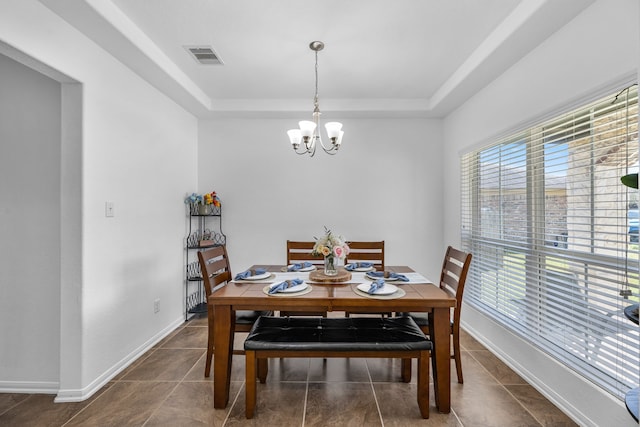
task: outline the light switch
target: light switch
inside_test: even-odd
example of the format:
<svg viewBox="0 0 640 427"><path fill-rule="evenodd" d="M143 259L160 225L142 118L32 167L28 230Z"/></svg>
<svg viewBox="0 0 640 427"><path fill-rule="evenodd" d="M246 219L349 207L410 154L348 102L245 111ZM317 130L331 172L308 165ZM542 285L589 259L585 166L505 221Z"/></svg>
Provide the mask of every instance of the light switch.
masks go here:
<svg viewBox="0 0 640 427"><path fill-rule="evenodd" d="M105 202L105 216L108 217L114 217L114 202Z"/></svg>

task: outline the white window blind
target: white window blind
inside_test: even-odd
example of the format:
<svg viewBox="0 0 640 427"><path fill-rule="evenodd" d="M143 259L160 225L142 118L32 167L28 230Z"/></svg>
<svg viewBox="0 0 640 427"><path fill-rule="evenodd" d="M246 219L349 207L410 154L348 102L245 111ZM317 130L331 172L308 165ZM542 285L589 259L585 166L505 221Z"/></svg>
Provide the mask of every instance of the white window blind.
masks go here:
<svg viewBox="0 0 640 427"><path fill-rule="evenodd" d="M638 93L635 85L504 139L462 157L462 239L464 249L473 253L474 259L467 279L465 301L590 380L619 397L640 383L639 366L638 327L624 317L623 308L638 301L638 191L621 185L619 177L638 170ZM632 294L627 300L620 295L629 289Z"/></svg>

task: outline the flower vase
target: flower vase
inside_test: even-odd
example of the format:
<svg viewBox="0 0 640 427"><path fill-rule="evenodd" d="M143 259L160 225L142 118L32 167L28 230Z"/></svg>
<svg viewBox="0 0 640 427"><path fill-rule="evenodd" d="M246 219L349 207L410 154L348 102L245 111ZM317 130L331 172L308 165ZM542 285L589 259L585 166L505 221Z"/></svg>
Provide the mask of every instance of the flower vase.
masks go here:
<svg viewBox="0 0 640 427"><path fill-rule="evenodd" d="M324 259L324 274L327 276L336 276L338 273L334 256L326 256Z"/></svg>
<svg viewBox="0 0 640 427"><path fill-rule="evenodd" d="M199 205L198 206L198 214L201 215L208 215L211 213L210 206L212 205L201 204Z"/></svg>

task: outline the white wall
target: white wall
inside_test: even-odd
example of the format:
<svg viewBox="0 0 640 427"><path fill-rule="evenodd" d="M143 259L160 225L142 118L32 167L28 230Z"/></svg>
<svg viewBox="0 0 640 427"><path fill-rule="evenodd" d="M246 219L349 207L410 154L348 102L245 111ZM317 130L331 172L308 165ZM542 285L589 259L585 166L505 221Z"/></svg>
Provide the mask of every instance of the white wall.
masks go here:
<svg viewBox="0 0 640 427"><path fill-rule="evenodd" d="M320 150L313 158L295 155L285 132L305 117L293 117L286 119L221 119L201 122L199 134L199 191L216 191L221 195L223 210L223 230L226 234L233 271L239 271L255 263L285 264L286 240L313 240L313 236L321 236L325 225L350 240L385 240L386 265L407 264L426 275L437 278L445 248L442 238L441 133L439 121L422 119L360 119L331 117L343 122L345 134L343 143L338 155L330 156Z"/></svg>
<svg viewBox="0 0 640 427"><path fill-rule="evenodd" d="M444 149L443 158L445 163L444 240L460 242L459 201L459 158L460 152L490 141L508 131L513 131L527 123L540 120L545 116L608 87L612 90L614 86L637 75L639 55L639 13L637 0L600 0L595 3L444 120ZM468 306L463 313L463 324L475 335L582 425L634 425L623 404L573 374L479 313Z"/></svg>
<svg viewBox="0 0 640 427"><path fill-rule="evenodd" d="M74 147L67 141L77 135L81 145L73 153L63 149L60 164L73 169L62 169L57 180L64 182L61 212L81 212L76 221L71 214L62 216L57 229L64 230L62 250L56 255L65 261L56 267L49 266L49 273L58 277L77 278L77 283L57 279L64 290L61 302L48 301L40 315L51 321L37 323L42 333L61 336L58 400L80 400L88 396L133 359L183 320L183 241L185 230L184 194L196 186L196 165L197 142L197 120L36 1L13 0L0 2L0 42L81 83L82 87L63 92L63 112L69 110L81 120L64 121L62 147ZM50 379L50 373L58 370L55 357L44 361L49 376L40 378L28 364L23 364L10 379L23 381L14 388L30 392L29 383ZM2 346L20 344L19 331L8 331L3 321ZM82 249L76 257L69 246L66 232L80 229L75 246ZM115 218L105 218L105 201L115 202ZM6 382L7 377L0 377L0 389L7 390L15 384ZM158 297L161 301L159 314L153 314L153 302ZM65 313L74 312L70 319L60 314L60 305ZM73 185L73 176L81 177L81 185ZM18 277L10 277L2 286L17 281ZM7 250L3 244L1 256ZM19 305L23 301L9 301Z"/></svg>
<svg viewBox="0 0 640 427"><path fill-rule="evenodd" d="M32 387L46 389L57 388L59 367L60 251L60 177L61 84L0 54L0 343L0 378L7 383L22 382L27 370Z"/></svg>

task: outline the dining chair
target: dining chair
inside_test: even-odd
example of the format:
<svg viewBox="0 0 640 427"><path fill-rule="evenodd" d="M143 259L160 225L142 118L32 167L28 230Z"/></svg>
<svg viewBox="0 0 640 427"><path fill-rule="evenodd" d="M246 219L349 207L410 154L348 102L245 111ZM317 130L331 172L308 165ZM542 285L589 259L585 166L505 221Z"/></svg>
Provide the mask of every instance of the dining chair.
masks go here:
<svg viewBox="0 0 640 427"><path fill-rule="evenodd" d="M350 263L361 262L368 262L373 263L373 267L378 271L385 271L385 240L380 241L354 241L348 242L349 248L349 252L345 260L345 265ZM389 316L393 313L387 312L375 312L353 311L349 311L344 314L348 317L352 314L364 314Z"/></svg>
<svg viewBox="0 0 640 427"><path fill-rule="evenodd" d="M286 260L286 265L291 265L297 263L310 262L319 269L324 268L324 257L320 255L312 255L311 252L316 242L310 241L297 241L287 240L286 245L287 249ZM280 311L280 316L316 316L327 317L327 311L306 311L302 312L288 311Z"/></svg>
<svg viewBox="0 0 640 427"><path fill-rule="evenodd" d="M376 270L380 271L384 271L385 267L385 243L383 239L382 241L354 241L348 242L349 248L349 252L345 260L345 264L357 262L371 262Z"/></svg>
<svg viewBox="0 0 640 427"><path fill-rule="evenodd" d="M463 379L460 349L460 320L463 296L467 274L472 260L472 254L464 252L448 245L444 259L440 278L439 287L456 298L456 305L453 310L453 319L450 327L453 343L453 353L450 357L455 360L458 383L463 384ZM415 321L425 335L429 335L429 323L427 313L412 313L408 313Z"/></svg>
<svg viewBox="0 0 640 427"><path fill-rule="evenodd" d="M226 245L221 245L209 249L198 252L198 257L207 300L210 295L217 290L225 286L232 280L232 276L227 252ZM234 332L249 332L255 321L262 315L271 315L273 312L267 311L236 310L236 319ZM205 369L205 378L210 376L211 365L214 348L213 328L215 319L214 318L213 305L207 304L208 326L208 336L207 351ZM234 354L244 354L244 350L234 350Z"/></svg>
<svg viewBox="0 0 640 427"><path fill-rule="evenodd" d="M287 255L286 253L287 266L295 263L310 262L318 268L323 268L324 264L324 257L320 255L312 255L311 252L316 242L310 241L297 241L287 240Z"/></svg>

